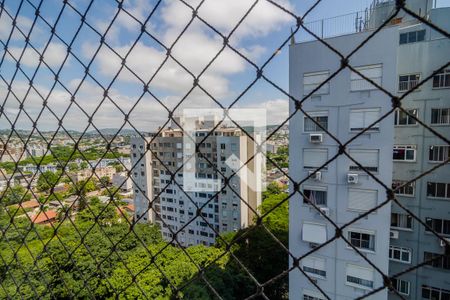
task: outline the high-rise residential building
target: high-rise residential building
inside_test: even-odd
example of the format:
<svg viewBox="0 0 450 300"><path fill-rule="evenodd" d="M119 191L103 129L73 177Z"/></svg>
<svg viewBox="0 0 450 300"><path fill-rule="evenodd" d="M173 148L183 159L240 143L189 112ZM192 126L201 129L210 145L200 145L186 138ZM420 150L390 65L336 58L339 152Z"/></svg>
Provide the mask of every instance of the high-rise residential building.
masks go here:
<svg viewBox="0 0 450 300"><path fill-rule="evenodd" d="M290 121L290 174L295 181L300 182L310 175L299 187L300 191L319 208L322 214L298 193L290 201L290 250L297 258L311 252L299 262L300 268L310 277L311 282L298 269L290 272L290 299L327 299L315 284L331 299L353 299L384 285L382 274L372 267L364 258L368 259L383 273L391 276L420 263L425 259L444 254L442 242L396 205L384 205L368 215L357 217L386 200L385 188L344 155L340 155L319 171L314 171L339 154L339 144L319 127L324 128L344 144L392 109L392 98L348 68L344 69L319 88L321 84L338 70L343 62L340 56L320 41L304 41L290 46L290 94L300 100L314 91L301 107L310 117L299 110ZM402 11L364 45L350 56L348 64L392 94L399 96L448 62L450 50L450 41L436 31ZM388 187L413 179L449 157L449 145L410 117L396 110L347 145L346 152ZM442 235L450 235L450 167L445 165L397 192L397 199L418 217ZM450 139L450 69L447 68L402 100L400 105L445 137ZM345 56L349 54L368 38L395 10L395 1L373 1L371 7L363 14L356 15L353 32L337 33L339 18L332 19L333 24L322 22L321 34L325 42ZM412 299L447 299L449 295L450 258L446 256L432 264L407 273L393 280L393 285L402 296ZM450 8L438 8L435 1L412 0L406 1L408 8L445 30L450 31ZM338 226L346 225L341 234L365 256L360 255L340 238L320 247L336 235L335 227L323 215L327 216ZM397 294L384 289L371 296L370 299L400 299ZM298 108L291 102L290 114ZM291 192L296 187L291 183Z"/></svg>
<svg viewBox="0 0 450 300"><path fill-rule="evenodd" d="M185 131L176 126L163 130L156 137L132 138L131 143L132 172L135 207L135 217L141 222L151 222L159 225L164 239L170 241L174 238L172 232L179 232L176 238L181 245L186 246L199 244L214 245L217 233L236 231L253 223L254 213L261 202L261 194L254 187L261 183L261 171L256 160L250 160L246 167L238 168L255 154L254 142L238 128L220 127L215 128L217 120L198 122L196 125L194 138L202 155L196 151L195 159L195 190L184 188L186 173L183 168L194 162L186 159ZM235 171L237 174L228 179Z"/></svg>

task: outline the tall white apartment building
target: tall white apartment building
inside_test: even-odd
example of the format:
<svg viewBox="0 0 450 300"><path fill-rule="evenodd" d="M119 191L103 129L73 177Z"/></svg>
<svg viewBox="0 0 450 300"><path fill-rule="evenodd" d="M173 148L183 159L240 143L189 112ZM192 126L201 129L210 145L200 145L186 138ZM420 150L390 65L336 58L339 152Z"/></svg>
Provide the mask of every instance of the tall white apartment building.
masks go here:
<svg viewBox="0 0 450 300"><path fill-rule="evenodd" d="M431 257L445 254L441 242L397 205L388 204L354 222L350 222L387 199L385 188L364 172L345 156L341 155L300 185L300 190L339 226L347 225L341 234L382 272L377 271L340 238L320 248L318 246L335 237L335 227L297 193L290 201L290 251L298 257L317 249L299 262L300 267L312 280L308 280L298 269L290 273L290 298L309 300L327 299L315 284L331 299L356 299L385 284L381 273L393 276ZM412 17L402 12L350 57L348 64L394 95L399 96L449 61L450 40ZM402 112L395 111L349 144L345 151L387 186L396 186L414 178L450 156L448 145ZM347 68L319 89L303 103L302 108L340 141L344 143L392 109L392 98ZM450 236L449 203L449 166L444 166L429 175L398 191L396 197L417 216L441 234ZM338 144L308 117L299 110L290 122L290 175L299 183L339 152ZM298 99L303 99L341 66L341 58L319 41L295 43L290 48L290 93ZM444 136L449 139L450 75L450 71L445 69L402 101L402 106ZM450 295L449 280L450 257L444 256L432 264L407 273L393 280L393 285L402 298L419 299L448 299ZM366 16L355 18L356 32L330 37L325 36L325 41L345 56L365 40L395 10L395 1L374 1ZM412 0L406 2L408 8L445 30L450 31L450 9L435 7L436 1ZM368 299L401 299L396 293L384 289L372 295ZM297 108L291 102L290 114Z"/></svg>
<svg viewBox="0 0 450 300"><path fill-rule="evenodd" d="M261 202L261 195L252 188L261 177L253 160L227 182L227 178L237 169L240 162L245 163L254 153L254 142L245 134L236 128L218 127L210 136L206 137L217 123L212 121L197 123L195 138L203 157L197 153L195 161L195 177L202 189L196 192L184 188L183 171L182 165L184 160L183 145L184 132L175 126L171 129L164 130L155 138L132 138L131 143L132 172L135 207L135 217L141 222L151 222L159 225L163 236L167 241L173 241L173 232L179 232L176 238L181 245L186 246L200 244L211 245L215 244L216 234L238 230L252 224L255 211ZM145 151L149 147L150 151Z"/></svg>

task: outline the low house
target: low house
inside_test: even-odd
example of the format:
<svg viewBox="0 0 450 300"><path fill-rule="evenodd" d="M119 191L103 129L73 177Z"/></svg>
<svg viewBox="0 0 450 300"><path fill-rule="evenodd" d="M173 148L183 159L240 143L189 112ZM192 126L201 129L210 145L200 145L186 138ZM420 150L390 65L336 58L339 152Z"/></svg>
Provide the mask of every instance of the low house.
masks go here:
<svg viewBox="0 0 450 300"><path fill-rule="evenodd" d="M40 203L35 199L31 199L33 200L26 201L19 204L23 209L32 208L32 209L36 208L40 206Z"/></svg>
<svg viewBox="0 0 450 300"><path fill-rule="evenodd" d="M33 223L36 224L44 225L51 224L55 222L57 217L57 212L53 210L50 210L46 211L41 211L37 214L31 218Z"/></svg>

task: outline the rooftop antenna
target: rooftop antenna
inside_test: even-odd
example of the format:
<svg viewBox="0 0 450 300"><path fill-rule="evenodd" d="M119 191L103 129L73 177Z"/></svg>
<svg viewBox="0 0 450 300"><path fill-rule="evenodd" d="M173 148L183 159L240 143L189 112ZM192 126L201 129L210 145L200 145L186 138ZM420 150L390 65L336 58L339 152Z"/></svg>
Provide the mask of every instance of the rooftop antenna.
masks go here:
<svg viewBox="0 0 450 300"><path fill-rule="evenodd" d="M295 37L292 27L291 28L291 32L290 45L295 45L296 41L295 42Z"/></svg>

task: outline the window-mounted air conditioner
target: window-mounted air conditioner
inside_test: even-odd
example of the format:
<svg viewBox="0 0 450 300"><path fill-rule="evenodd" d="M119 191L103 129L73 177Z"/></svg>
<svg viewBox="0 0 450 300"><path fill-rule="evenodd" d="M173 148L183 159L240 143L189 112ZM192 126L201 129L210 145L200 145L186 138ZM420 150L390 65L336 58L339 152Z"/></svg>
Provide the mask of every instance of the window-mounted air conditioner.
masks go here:
<svg viewBox="0 0 450 300"><path fill-rule="evenodd" d="M347 176L347 182L350 184L354 184L358 183L358 174L350 173Z"/></svg>
<svg viewBox="0 0 450 300"><path fill-rule="evenodd" d="M319 133L313 133L309 135L309 139L310 143L322 143L323 141L323 134Z"/></svg>
<svg viewBox="0 0 450 300"><path fill-rule="evenodd" d="M390 233L390 238L393 239L398 239L399 237L399 232L397 231L391 230Z"/></svg>
<svg viewBox="0 0 450 300"><path fill-rule="evenodd" d="M322 173L320 171L314 172L316 171L309 171L308 175L312 177L309 178L319 181L322 179Z"/></svg>
<svg viewBox="0 0 450 300"><path fill-rule="evenodd" d="M330 215L330 209L327 207L323 207L319 208L322 213L322 214L320 215L325 216L329 217Z"/></svg>
<svg viewBox="0 0 450 300"><path fill-rule="evenodd" d="M446 247L446 244L449 244L450 246L450 239L448 238L444 238L444 240L440 240L440 246L442 247Z"/></svg>

